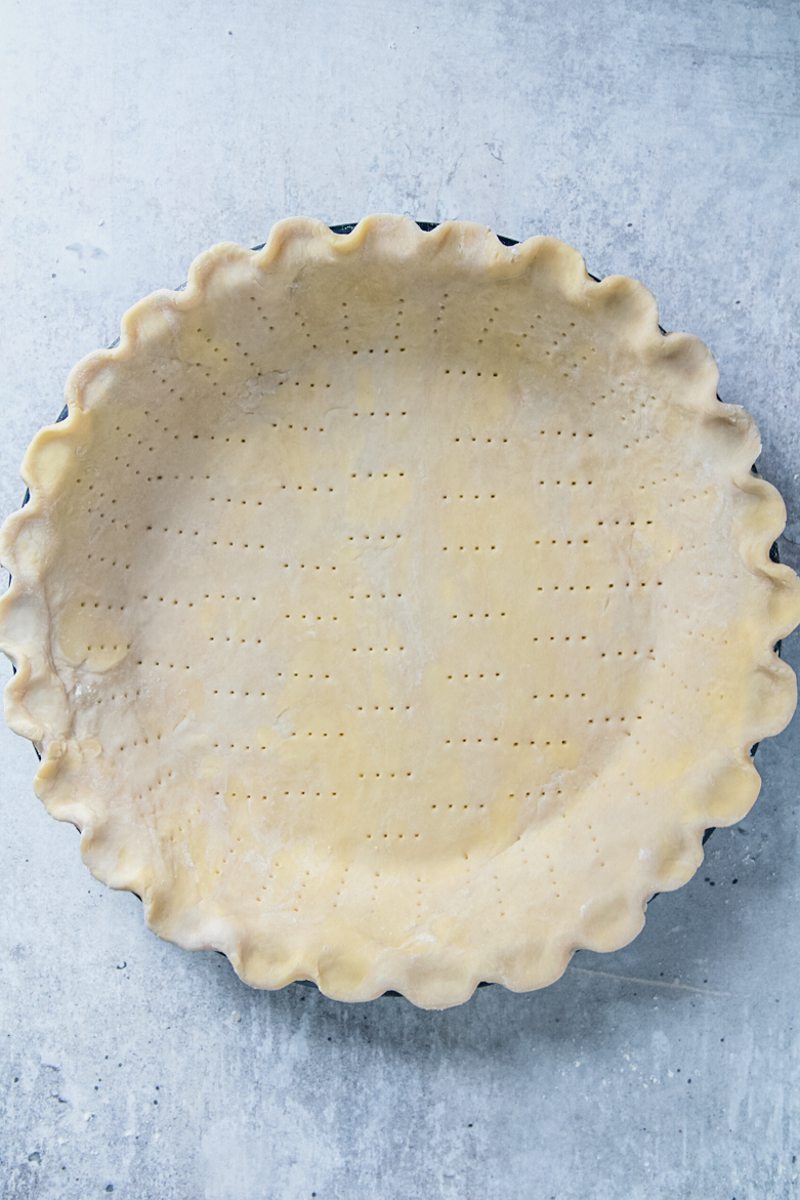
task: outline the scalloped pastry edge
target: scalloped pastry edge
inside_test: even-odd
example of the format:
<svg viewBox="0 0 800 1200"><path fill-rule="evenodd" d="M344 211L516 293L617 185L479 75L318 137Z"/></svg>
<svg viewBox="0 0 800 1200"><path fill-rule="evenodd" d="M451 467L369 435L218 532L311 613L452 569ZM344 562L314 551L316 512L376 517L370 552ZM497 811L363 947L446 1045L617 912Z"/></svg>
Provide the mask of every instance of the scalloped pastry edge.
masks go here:
<svg viewBox="0 0 800 1200"><path fill-rule="evenodd" d="M451 220L425 232L410 218L376 214L362 219L349 234L337 234L319 220L300 217L278 221L263 248L256 252L228 242L213 247L194 259L183 291L158 290L135 304L122 317L119 344L86 356L71 371L65 388L68 417L37 432L23 460L22 475L31 495L28 504L8 517L0 532L0 561L11 573L11 585L0 601L0 647L16 668L3 693L9 727L32 742L43 756L34 787L53 817L73 823L81 832L81 856L99 881L141 896L148 927L184 948L221 950L245 983L270 990L309 978L329 997L350 1002L374 999L392 988L420 1007L439 1009L466 1002L480 981L499 983L516 992L548 986L562 975L576 949L615 951L635 938L644 924L646 904L655 892L677 889L689 880L703 861L702 834L707 826L733 824L747 813L757 797L761 779L749 755L753 743L780 732L790 721L797 700L795 674L775 653L776 643L800 624L800 581L788 567L771 561L770 548L786 524L785 506L776 488L751 472L761 447L754 421L744 409L717 401L717 365L704 343L685 333L661 333L655 297L639 282L621 275L592 280L578 251L555 238L536 236L507 248L487 226ZM70 743L70 703L50 653L51 622L44 583L47 567L31 550L36 528L45 525L73 455L91 424L92 408L104 403L105 386L117 366L146 347L149 334L175 324L206 298L212 281L223 271L256 278L288 254L298 252L332 262L340 255L375 254L388 261L455 253L479 270L509 278L529 270L546 271L568 301L613 320L616 333L647 361L664 363L687 379L686 403L729 430L730 479L752 501L739 533L739 551L746 568L769 581L772 596L760 654L752 663L753 692L759 699L739 753L716 761L677 858L655 870L646 887L625 894L573 936L555 935L548 942L520 935L518 950L493 975L482 970L480 949L439 944L429 958L373 944L351 929L347 955L308 956L301 945L286 946L278 935L270 942L200 909L171 913L164 889L142 865L124 874L111 871L96 852L103 831L87 801L62 802L52 795L61 764L78 750Z"/></svg>

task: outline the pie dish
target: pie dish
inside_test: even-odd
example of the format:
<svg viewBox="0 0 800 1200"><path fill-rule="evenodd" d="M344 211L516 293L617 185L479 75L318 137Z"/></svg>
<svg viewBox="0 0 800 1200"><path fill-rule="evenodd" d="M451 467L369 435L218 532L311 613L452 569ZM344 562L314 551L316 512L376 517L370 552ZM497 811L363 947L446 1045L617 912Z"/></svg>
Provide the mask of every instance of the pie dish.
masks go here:
<svg viewBox="0 0 800 1200"><path fill-rule="evenodd" d="M82 857L100 881L141 895L150 927L183 947L220 949L247 984L271 989L305 978L338 1000L367 1000L393 988L424 1008L464 1002L480 980L528 991L558 979L576 947L613 951L638 934L649 897L687 882L702 860L702 831L741 819L759 792L750 746L785 727L795 705L795 678L773 648L800 620L799 580L768 553L786 518L779 493L751 471L760 443L751 417L716 398L717 366L696 338L660 332L653 297L623 276L593 281L576 251L549 237L506 246L482 226L452 221L426 232L405 217L374 216L344 236L311 219L282 220L259 252L221 244L194 261L185 292L156 292L125 314L119 346L83 359L67 380L68 418L36 435L22 466L31 501L4 524L1 556L13 579L0 605L0 645L17 669L5 692L7 722L42 753L35 788L51 814L80 828Z"/></svg>

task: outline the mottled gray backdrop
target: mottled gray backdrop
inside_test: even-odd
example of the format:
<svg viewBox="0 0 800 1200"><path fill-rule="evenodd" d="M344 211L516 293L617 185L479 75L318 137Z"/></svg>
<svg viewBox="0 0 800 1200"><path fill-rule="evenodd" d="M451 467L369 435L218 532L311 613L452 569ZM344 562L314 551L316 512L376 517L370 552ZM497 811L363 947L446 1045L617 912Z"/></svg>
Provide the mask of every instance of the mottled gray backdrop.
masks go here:
<svg viewBox="0 0 800 1200"><path fill-rule="evenodd" d="M663 324L700 334L720 359L723 397L749 406L763 430L762 470L787 496L790 536L798 538L798 155L800 6L787 0L367 2L0 0L0 271L0 511L19 503L19 460L34 431L58 413L65 374L78 357L113 340L121 312L154 287L180 282L193 255L215 241L262 242L274 218L300 213L340 222L374 211L476 219L516 238L546 231L577 244L594 273L624 272L644 279L660 300ZM430 1015L390 997L366 1006L340 1006L298 986L274 995L248 991L219 956L182 953L145 931L138 901L95 884L79 861L76 831L50 820L31 791L34 757L29 744L1 731L0 998L0 1195L6 1200L311 1200L781 1200L798 1195L800 1140L796 1019L800 978L797 723L762 750L763 798L739 828L718 832L693 883L653 904L645 933L615 956L579 955L559 985L523 997L489 988L461 1009Z"/></svg>

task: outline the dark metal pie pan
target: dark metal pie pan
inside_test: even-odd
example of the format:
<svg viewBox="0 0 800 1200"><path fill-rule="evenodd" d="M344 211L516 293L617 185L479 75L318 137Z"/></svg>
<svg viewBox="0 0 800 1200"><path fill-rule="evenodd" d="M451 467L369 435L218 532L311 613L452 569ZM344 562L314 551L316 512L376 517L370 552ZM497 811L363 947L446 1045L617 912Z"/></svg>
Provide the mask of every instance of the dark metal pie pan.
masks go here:
<svg viewBox="0 0 800 1200"><path fill-rule="evenodd" d="M356 228L357 222L330 225L329 228L336 234L345 235L350 233ZM417 225L426 233L438 227L439 222L416 221ZM519 245L519 240L497 234L498 240L505 246ZM770 548L770 559L774 562L780 562L778 546L776 541ZM65 405L56 419L56 423L63 421L68 416L68 406ZM704 845L715 831L713 827L705 830L702 841ZM296 980L298 984L307 987L317 987L313 981L305 980ZM29 502L30 492L26 489L22 502L23 506ZM754 743L749 752L753 758L758 750L758 743ZM399 996L402 994L395 991L386 991L385 996ZM776 653L780 656L782 642L778 641L775 647ZM480 982L477 987L494 986L489 982ZM589 272L589 277L597 282L601 280ZM751 470L754 475L760 475L754 465ZM41 753L34 744L36 755L41 759ZM252 249L259 250L267 243L262 243ZM109 348L114 348L119 342L118 337ZM184 283L174 290L183 290L187 284ZM666 336L667 331L659 325L660 332ZM655 893L651 899L655 899L661 893ZM137 898L141 900L137 893L133 893Z"/></svg>

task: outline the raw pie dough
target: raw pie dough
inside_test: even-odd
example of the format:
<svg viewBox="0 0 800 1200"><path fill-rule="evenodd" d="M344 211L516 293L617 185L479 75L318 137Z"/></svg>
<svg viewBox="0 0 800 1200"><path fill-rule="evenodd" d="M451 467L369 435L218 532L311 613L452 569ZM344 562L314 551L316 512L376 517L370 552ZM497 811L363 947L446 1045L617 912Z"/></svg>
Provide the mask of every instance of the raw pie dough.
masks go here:
<svg viewBox="0 0 800 1200"><path fill-rule="evenodd" d="M716 399L717 370L706 347L684 334L661 335L651 294L626 277L592 282L575 250L544 237L507 249L484 227L454 221L424 234L410 219L368 217L347 237L305 218L280 222L261 252L221 244L194 262L185 292L156 292L125 314L119 347L84 359L68 380L69 419L38 433L23 464L32 500L6 523L1 551L14 579L0 610L0 642L18 670L5 691L8 722L43 752L36 789L51 813L80 827L82 857L99 880L141 894L150 927L184 947L221 949L247 983L272 989L305 977L339 1000L366 1000L394 987L425 1008L461 1003L481 979L530 990L558 979L576 946L611 951L637 935L649 896L685 883L700 864L702 830L741 819L759 791L749 747L786 725L795 703L794 677L772 648L800 619L797 577L768 557L786 516L778 492L750 472L760 444L749 415Z"/></svg>

